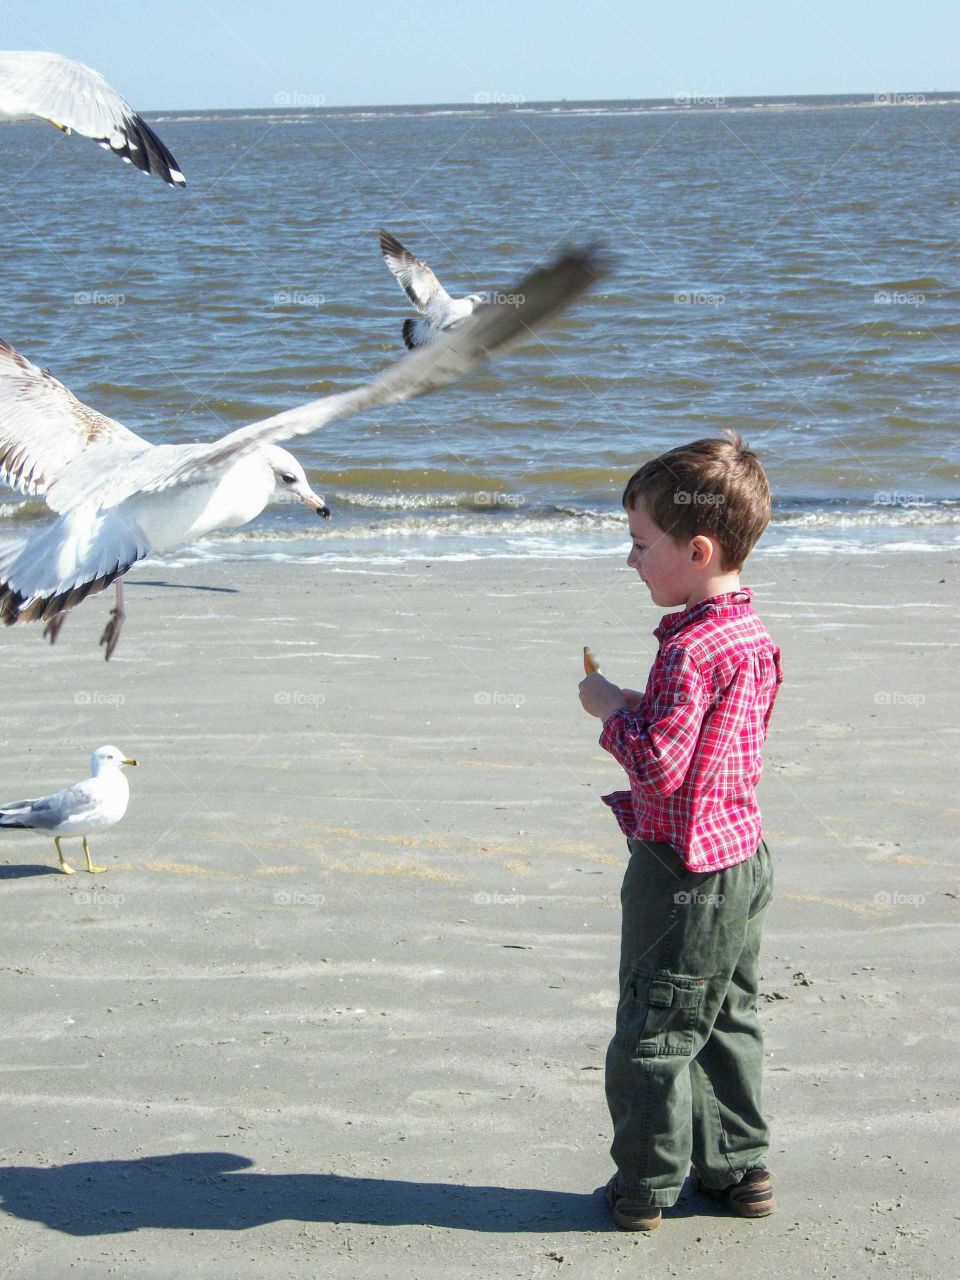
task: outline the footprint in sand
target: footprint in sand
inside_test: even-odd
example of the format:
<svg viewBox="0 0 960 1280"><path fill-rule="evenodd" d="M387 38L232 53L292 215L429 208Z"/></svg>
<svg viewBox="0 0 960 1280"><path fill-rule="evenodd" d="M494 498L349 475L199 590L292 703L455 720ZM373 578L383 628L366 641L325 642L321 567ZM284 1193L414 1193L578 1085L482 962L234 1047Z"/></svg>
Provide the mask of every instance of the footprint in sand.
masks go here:
<svg viewBox="0 0 960 1280"><path fill-rule="evenodd" d="M797 761L784 761L780 762L771 762L769 766L772 771L780 776L789 777L797 777L806 775L810 773L811 769L807 766Z"/></svg>
<svg viewBox="0 0 960 1280"><path fill-rule="evenodd" d="M875 841L856 839L848 842L852 847L858 849L869 850L865 856L867 861L882 860L896 856L900 848L899 843L890 841Z"/></svg>
<svg viewBox="0 0 960 1280"><path fill-rule="evenodd" d="M811 730L816 737L822 739L837 739L847 736L852 730L852 726L831 722L811 720L807 722L804 727Z"/></svg>
<svg viewBox="0 0 960 1280"><path fill-rule="evenodd" d="M451 1089L425 1089L411 1092L407 1098L408 1105L424 1107L448 1112L475 1108L481 1105L490 1105L495 1096L488 1091L471 1091Z"/></svg>

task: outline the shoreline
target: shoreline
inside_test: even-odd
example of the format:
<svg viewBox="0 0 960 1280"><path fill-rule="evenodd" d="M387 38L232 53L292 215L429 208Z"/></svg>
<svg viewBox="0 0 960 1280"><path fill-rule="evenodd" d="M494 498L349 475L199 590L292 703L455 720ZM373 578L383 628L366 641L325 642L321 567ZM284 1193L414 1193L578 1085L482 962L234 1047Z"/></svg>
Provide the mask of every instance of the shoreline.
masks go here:
<svg viewBox="0 0 960 1280"><path fill-rule="evenodd" d="M352 562L371 565L469 559L585 559L620 556L627 544L626 518L619 506L593 508L570 501L536 505L502 495L496 505L470 500L470 495L424 495L395 503L368 495L354 499L328 491L334 521L319 530L299 505L279 504L243 528L216 533L168 555L148 557L133 573L195 564L268 560L332 565ZM814 505L776 512L753 555L757 560L834 555L880 556L922 553L954 554L960 547L960 501L944 500L937 503L822 508ZM0 505L0 538L29 533L52 521L49 509L33 499Z"/></svg>

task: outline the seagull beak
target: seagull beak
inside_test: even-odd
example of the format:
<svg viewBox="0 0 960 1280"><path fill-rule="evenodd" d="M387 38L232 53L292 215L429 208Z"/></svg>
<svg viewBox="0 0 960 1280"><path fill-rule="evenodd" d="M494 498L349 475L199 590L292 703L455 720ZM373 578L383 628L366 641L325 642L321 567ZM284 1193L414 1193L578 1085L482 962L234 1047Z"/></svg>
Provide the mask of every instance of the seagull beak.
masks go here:
<svg viewBox="0 0 960 1280"><path fill-rule="evenodd" d="M126 758L121 761L124 766L138 766L138 760L131 758Z"/></svg>
<svg viewBox="0 0 960 1280"><path fill-rule="evenodd" d="M308 508L312 510L318 515L325 519L331 518L331 512L323 498L309 490L301 499Z"/></svg>

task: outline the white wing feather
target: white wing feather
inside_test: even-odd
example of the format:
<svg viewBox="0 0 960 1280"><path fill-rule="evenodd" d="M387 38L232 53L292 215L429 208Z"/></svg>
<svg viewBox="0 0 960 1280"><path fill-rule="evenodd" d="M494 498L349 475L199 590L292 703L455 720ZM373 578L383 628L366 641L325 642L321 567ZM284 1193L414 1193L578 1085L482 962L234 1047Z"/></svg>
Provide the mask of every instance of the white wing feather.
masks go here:
<svg viewBox="0 0 960 1280"><path fill-rule="evenodd" d="M432 300L450 300L450 296L443 287L430 267L412 254L394 237L382 229L379 234L380 247L386 264L410 299L420 311L424 311Z"/></svg>
<svg viewBox="0 0 960 1280"><path fill-rule="evenodd" d="M85 451L101 461L107 448L126 459L153 446L115 420L101 414L81 402L47 370L42 370L0 339L0 481L24 495L43 496L52 510L61 511L56 498L56 484Z"/></svg>
<svg viewBox="0 0 960 1280"><path fill-rule="evenodd" d="M77 61L46 51L0 51L0 113L12 116L33 115L96 140L143 171L156 174L171 186L184 186L185 180L173 156L153 131L125 100L97 71Z"/></svg>

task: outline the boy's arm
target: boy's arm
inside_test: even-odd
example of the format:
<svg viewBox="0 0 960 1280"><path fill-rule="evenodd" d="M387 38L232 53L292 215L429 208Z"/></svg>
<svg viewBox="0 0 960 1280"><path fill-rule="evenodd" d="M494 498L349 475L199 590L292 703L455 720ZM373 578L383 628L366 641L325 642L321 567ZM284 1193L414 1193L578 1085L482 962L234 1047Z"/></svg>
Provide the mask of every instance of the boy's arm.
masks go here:
<svg viewBox="0 0 960 1280"><path fill-rule="evenodd" d="M665 655L656 690L635 709L623 709L615 712L605 721L599 744L619 761L638 788L652 791L660 795L669 795L681 785L687 773L697 745L704 717L710 704L701 675L684 649L675 649Z"/></svg>

